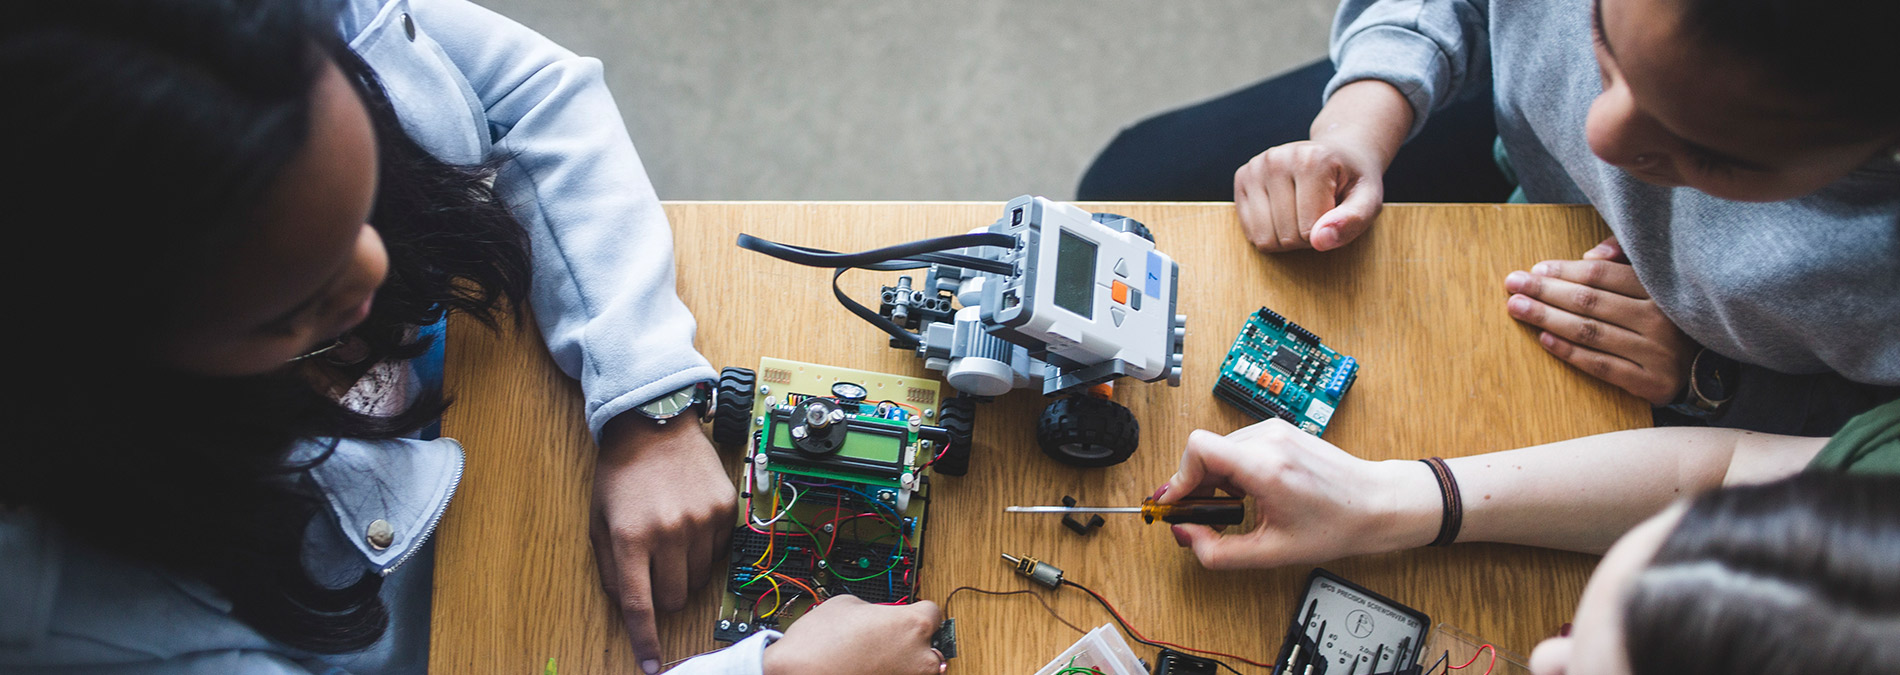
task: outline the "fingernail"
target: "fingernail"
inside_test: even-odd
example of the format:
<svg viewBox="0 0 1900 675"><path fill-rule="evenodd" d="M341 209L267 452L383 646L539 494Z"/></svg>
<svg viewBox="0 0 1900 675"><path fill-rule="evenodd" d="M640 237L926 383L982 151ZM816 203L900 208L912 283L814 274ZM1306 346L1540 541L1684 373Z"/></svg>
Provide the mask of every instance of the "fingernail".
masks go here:
<svg viewBox="0 0 1900 675"><path fill-rule="evenodd" d="M1545 263L1538 263L1532 267L1531 272L1541 276L1551 276L1553 273L1552 265Z"/></svg>
<svg viewBox="0 0 1900 675"><path fill-rule="evenodd" d="M1170 531L1178 547L1187 547L1189 544L1187 537L1183 534L1179 526L1171 526Z"/></svg>
<svg viewBox="0 0 1900 675"><path fill-rule="evenodd" d="M1571 634L1572 624L1567 622L1560 626L1557 632L1557 636L1562 637L1567 637Z"/></svg>
<svg viewBox="0 0 1900 675"><path fill-rule="evenodd" d="M1521 271L1513 271L1505 278L1505 285L1507 289L1514 292L1519 291L1528 280L1528 275Z"/></svg>
<svg viewBox="0 0 1900 675"><path fill-rule="evenodd" d="M1539 340L1542 345L1547 348L1554 348L1556 345L1556 337L1550 333L1544 332L1539 335Z"/></svg>
<svg viewBox="0 0 1900 675"><path fill-rule="evenodd" d="M1592 255L1608 257L1614 254L1614 249L1607 246L1599 245L1591 250L1587 255Z"/></svg>
<svg viewBox="0 0 1900 675"><path fill-rule="evenodd" d="M1507 302L1507 306L1510 312L1514 314L1521 314L1527 311L1530 307L1529 300L1522 296L1513 296Z"/></svg>
<svg viewBox="0 0 1900 675"><path fill-rule="evenodd" d="M1151 499L1160 499L1168 490L1170 486L1169 483L1165 483L1153 491Z"/></svg>
<svg viewBox="0 0 1900 675"><path fill-rule="evenodd" d="M654 675L659 672L660 664L656 659L650 659L641 662L641 669L648 675Z"/></svg>

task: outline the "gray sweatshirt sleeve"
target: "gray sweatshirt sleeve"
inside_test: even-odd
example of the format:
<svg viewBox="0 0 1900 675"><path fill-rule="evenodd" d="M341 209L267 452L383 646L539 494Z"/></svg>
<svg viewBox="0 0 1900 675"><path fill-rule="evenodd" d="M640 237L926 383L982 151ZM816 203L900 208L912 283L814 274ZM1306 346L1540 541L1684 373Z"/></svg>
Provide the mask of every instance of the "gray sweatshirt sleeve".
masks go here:
<svg viewBox="0 0 1900 675"><path fill-rule="evenodd" d="M1406 96L1415 114L1408 138L1422 129L1430 112L1443 107L1490 78L1490 45L1488 25L1488 0L1343 0L1335 18L1329 51L1337 72L1322 94L1328 100L1337 89L1356 80L1375 79L1390 83Z"/></svg>

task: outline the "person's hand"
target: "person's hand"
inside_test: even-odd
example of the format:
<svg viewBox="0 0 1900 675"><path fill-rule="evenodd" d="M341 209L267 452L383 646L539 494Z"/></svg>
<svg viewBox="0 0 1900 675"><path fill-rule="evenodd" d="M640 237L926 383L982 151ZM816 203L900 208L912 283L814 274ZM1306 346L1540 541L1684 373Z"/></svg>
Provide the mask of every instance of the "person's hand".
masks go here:
<svg viewBox="0 0 1900 675"><path fill-rule="evenodd" d="M932 675L946 670L946 659L929 644L941 621L940 609L934 602L922 601L907 605L873 605L847 593L825 600L790 625L781 638L764 650L764 675Z"/></svg>
<svg viewBox="0 0 1900 675"><path fill-rule="evenodd" d="M1409 130L1413 114L1408 100L1391 84L1371 79L1348 83L1336 90L1310 126L1310 140L1278 145L1254 157L1235 172L1236 213L1249 241L1263 253L1309 248L1331 250L1345 245L1364 233L1382 208L1384 196L1383 175Z"/></svg>
<svg viewBox="0 0 1900 675"><path fill-rule="evenodd" d="M660 426L631 412L616 417L604 427L595 475L591 535L603 587L619 607L637 659L646 673L657 672L662 659L654 618L655 609L672 612L684 608L689 591L706 584L723 555L735 518L737 494L715 451L694 418L682 417Z"/></svg>
<svg viewBox="0 0 1900 675"><path fill-rule="evenodd" d="M1308 248L1324 251L1343 246L1364 233L1382 208L1384 189L1382 179L1385 163L1371 150L1335 141L1299 141L1269 148L1238 169L1235 175L1236 212L1249 241L1261 252L1277 252Z"/></svg>
<svg viewBox="0 0 1900 675"><path fill-rule="evenodd" d="M1694 343L1668 319L1643 288L1615 238L1609 238L1578 260L1540 262L1528 272L1516 271L1505 277L1505 288L1512 293L1506 304L1511 317L1544 330L1537 339L1544 350L1586 372L1659 406L1675 400L1686 385L1687 372L1695 349Z"/></svg>
<svg viewBox="0 0 1900 675"><path fill-rule="evenodd" d="M1253 497L1253 530L1226 535L1204 525L1182 524L1171 527L1178 544L1188 547L1208 569L1256 568L1318 563L1348 556L1405 549L1429 544L1435 535L1443 509L1431 468L1417 462L1362 460L1279 419L1271 419L1223 436L1199 429L1190 435L1178 469L1157 500L1169 504L1189 495L1208 495L1216 488L1235 495Z"/></svg>

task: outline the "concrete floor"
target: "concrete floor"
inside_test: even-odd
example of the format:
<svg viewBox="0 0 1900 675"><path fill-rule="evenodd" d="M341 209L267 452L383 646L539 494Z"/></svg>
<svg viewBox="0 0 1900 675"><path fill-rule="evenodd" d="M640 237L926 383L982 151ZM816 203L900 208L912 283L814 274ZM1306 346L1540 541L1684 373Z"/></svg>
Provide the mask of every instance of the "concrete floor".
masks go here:
<svg viewBox="0 0 1900 675"><path fill-rule="evenodd" d="M603 60L611 87L661 197L676 200L1005 200L1025 192L1069 200L1084 168L1119 129L1152 114L1216 96L1323 56L1334 0L967 0L477 0L577 51Z"/></svg>

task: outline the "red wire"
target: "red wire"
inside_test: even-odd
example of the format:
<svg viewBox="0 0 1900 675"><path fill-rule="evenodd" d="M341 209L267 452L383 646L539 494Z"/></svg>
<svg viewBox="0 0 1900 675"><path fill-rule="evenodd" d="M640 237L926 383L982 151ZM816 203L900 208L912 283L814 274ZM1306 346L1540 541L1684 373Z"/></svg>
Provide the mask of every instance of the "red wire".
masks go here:
<svg viewBox="0 0 1900 675"><path fill-rule="evenodd" d="M1462 669L1471 665L1481 653L1487 650L1491 651L1491 658L1488 666L1483 675L1491 675L1496 663L1497 657L1496 647L1488 643L1481 646L1465 664L1457 666L1449 666L1448 669Z"/></svg>
<svg viewBox="0 0 1900 675"><path fill-rule="evenodd" d="M1273 668L1270 664L1263 663L1238 656L1210 650L1195 649L1167 642L1149 639L1133 628L1105 598L1091 589L1072 583L1068 583L1094 596L1138 641L1169 647L1176 650L1216 656L1235 660L1262 668Z"/></svg>

